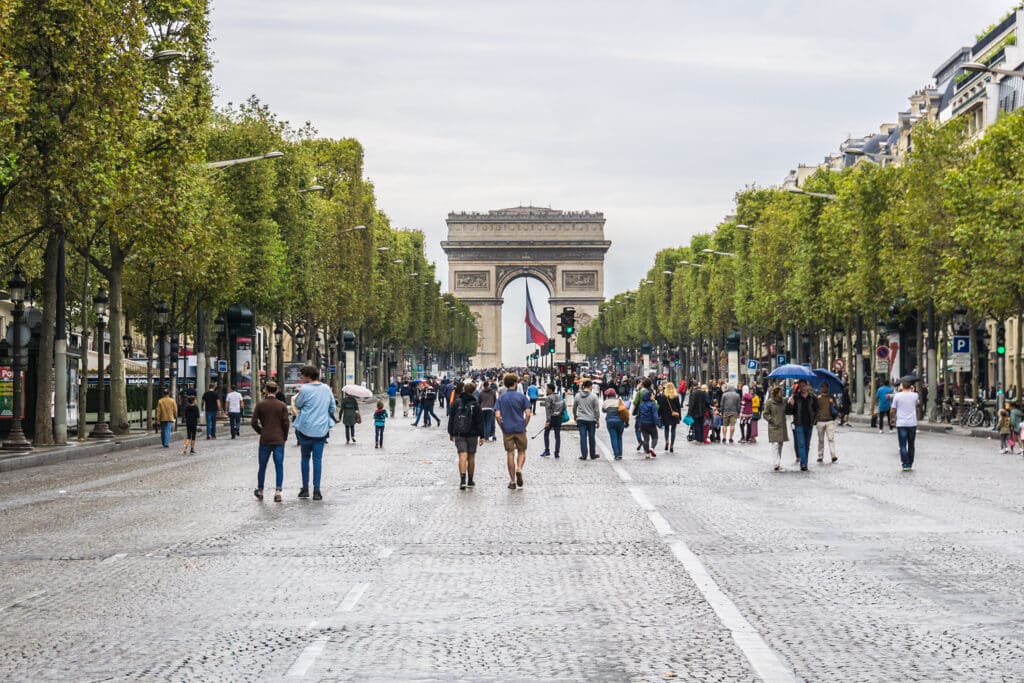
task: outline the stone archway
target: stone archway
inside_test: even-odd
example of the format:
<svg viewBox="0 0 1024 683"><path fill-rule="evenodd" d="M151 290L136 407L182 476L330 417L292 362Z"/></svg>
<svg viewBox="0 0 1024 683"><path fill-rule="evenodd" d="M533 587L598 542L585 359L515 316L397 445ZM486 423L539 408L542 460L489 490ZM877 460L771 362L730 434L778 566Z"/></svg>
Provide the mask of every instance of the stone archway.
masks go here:
<svg viewBox="0 0 1024 683"><path fill-rule="evenodd" d="M441 244L449 259L449 290L469 306L478 323L479 338L478 353L473 359L474 367L484 368L501 366L501 318L502 294L508 284L519 277L532 276L542 281L549 290L548 334L557 333L557 316L566 305L576 307L578 325L596 317L599 305L604 299L604 257L612 242L604 239L604 215L599 212L568 212L536 207L516 207L480 213L450 213L447 220L448 236Z"/></svg>

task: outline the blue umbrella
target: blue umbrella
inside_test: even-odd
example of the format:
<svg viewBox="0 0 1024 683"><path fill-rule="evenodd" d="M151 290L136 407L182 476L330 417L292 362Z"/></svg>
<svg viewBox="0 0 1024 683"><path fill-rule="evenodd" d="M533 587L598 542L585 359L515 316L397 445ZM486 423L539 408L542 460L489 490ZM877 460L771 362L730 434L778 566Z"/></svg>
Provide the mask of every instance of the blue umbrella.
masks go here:
<svg viewBox="0 0 1024 683"><path fill-rule="evenodd" d="M823 382L827 382L828 386L828 392L831 394L837 394L842 393L843 385L842 379L832 372L824 368L813 369L813 373L818 376L817 384L819 385Z"/></svg>
<svg viewBox="0 0 1024 683"><path fill-rule="evenodd" d="M820 381L817 375L810 369L801 365L793 364L786 364L778 367L767 376L771 379L803 379L807 380L813 384L817 381Z"/></svg>

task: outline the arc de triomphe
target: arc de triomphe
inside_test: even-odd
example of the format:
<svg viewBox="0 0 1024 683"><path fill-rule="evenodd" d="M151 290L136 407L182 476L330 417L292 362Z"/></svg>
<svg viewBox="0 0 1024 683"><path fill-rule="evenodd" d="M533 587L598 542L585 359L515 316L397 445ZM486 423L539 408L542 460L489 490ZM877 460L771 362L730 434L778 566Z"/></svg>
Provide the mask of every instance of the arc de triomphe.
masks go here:
<svg viewBox="0 0 1024 683"><path fill-rule="evenodd" d="M571 212L535 207L517 207L480 213L450 213L447 218L448 236L441 244L448 258L450 291L469 306L477 321L479 335L477 355L471 360L475 368L501 367L502 318L501 314L502 296L507 285L517 278L531 276L541 280L549 290L548 335L554 337L557 333L557 316L565 306L575 306L577 327L586 324L597 315L598 306L604 299L604 257L612 242L604 239L604 217L602 213L589 211ZM558 339L558 360L564 359L564 340ZM544 320L543 311L537 311L537 316Z"/></svg>

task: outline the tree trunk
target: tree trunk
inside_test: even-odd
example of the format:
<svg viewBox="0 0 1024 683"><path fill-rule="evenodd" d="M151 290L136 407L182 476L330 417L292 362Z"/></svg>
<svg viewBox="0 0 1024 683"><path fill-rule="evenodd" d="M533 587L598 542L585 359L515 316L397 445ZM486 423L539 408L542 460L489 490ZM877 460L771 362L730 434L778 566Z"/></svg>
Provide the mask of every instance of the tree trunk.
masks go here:
<svg viewBox="0 0 1024 683"><path fill-rule="evenodd" d="M146 423L147 431L153 431L154 427L154 417L153 413L154 397L153 393L154 387L154 370L152 361L154 353L153 324L152 314L148 318L146 333L146 344L145 351L147 371L146 412Z"/></svg>
<svg viewBox="0 0 1024 683"><path fill-rule="evenodd" d="M44 254L43 303L37 364L36 408L33 422L34 426L33 444L37 446L54 445L54 440L51 419L51 407L53 392L53 352L55 341L56 309L57 266L62 227L54 226L50 231Z"/></svg>
<svg viewBox="0 0 1024 683"><path fill-rule="evenodd" d="M125 365L121 339L124 332L123 279L123 259L115 237L111 237L111 267L108 280L110 304L109 315L109 330L111 341L109 357L110 369L109 414L111 430L118 435L129 433L130 429L127 412Z"/></svg>
<svg viewBox="0 0 1024 683"><path fill-rule="evenodd" d="M86 440L88 431L86 428L87 414L88 343L90 333L87 300L88 302L89 276L89 259L83 259L84 265L84 273L82 285L81 326L81 335L80 348L81 352L80 363L81 370L79 380L78 431L78 440Z"/></svg>

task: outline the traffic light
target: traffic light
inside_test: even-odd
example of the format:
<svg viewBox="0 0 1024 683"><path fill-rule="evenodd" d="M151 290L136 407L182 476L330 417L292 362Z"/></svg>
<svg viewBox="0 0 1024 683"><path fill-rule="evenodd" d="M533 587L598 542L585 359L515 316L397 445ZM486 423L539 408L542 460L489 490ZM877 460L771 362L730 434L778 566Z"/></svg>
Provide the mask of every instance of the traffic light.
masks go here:
<svg viewBox="0 0 1024 683"><path fill-rule="evenodd" d="M556 351L556 343L554 338L549 338L547 344L547 352L550 354L554 354Z"/></svg>
<svg viewBox="0 0 1024 683"><path fill-rule="evenodd" d="M559 317L559 335L566 338L572 337L575 332L575 309L572 307L564 307Z"/></svg>
<svg viewBox="0 0 1024 683"><path fill-rule="evenodd" d="M1005 356L1006 351L1005 326L1003 322L997 324L996 335L996 352L998 356Z"/></svg>

